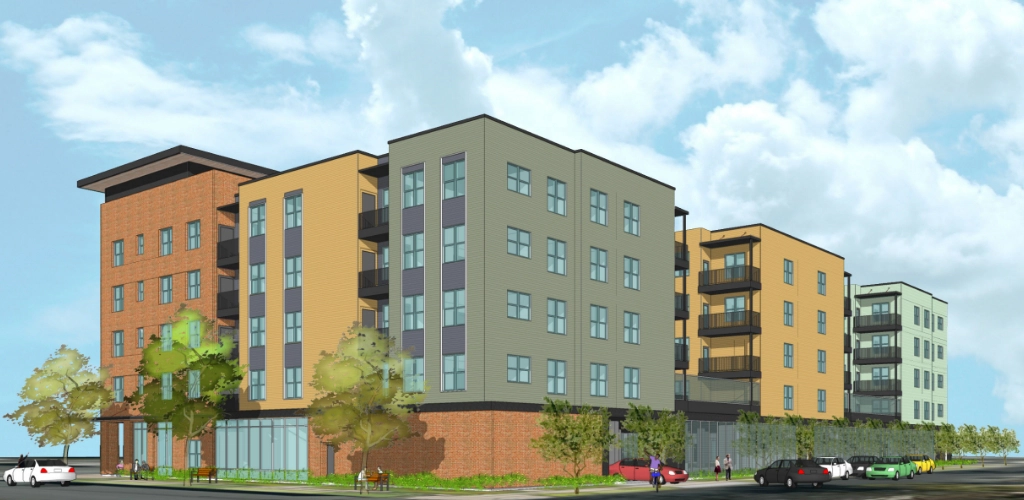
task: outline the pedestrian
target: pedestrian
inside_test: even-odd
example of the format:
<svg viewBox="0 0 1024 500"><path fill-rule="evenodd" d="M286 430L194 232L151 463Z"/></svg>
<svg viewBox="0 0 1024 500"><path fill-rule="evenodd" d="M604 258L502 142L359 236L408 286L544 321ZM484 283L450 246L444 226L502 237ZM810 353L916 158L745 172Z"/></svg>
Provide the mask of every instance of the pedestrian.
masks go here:
<svg viewBox="0 0 1024 500"><path fill-rule="evenodd" d="M729 454L727 454L724 463L726 478L727 481L731 480L731 476L732 462Z"/></svg>
<svg viewBox="0 0 1024 500"><path fill-rule="evenodd" d="M364 486L369 494L369 488L367 479L366 471L364 467L359 473L357 478L357 482L359 486L360 495L361 494Z"/></svg>
<svg viewBox="0 0 1024 500"><path fill-rule="evenodd" d="M721 471L721 464L719 460L719 456L716 456L715 463L715 470L714 468L715 475L715 480L718 481L719 479L719 475Z"/></svg>
<svg viewBox="0 0 1024 500"><path fill-rule="evenodd" d="M141 468L139 459L136 458L132 464L131 473L132 480L139 480L140 476L140 468Z"/></svg>

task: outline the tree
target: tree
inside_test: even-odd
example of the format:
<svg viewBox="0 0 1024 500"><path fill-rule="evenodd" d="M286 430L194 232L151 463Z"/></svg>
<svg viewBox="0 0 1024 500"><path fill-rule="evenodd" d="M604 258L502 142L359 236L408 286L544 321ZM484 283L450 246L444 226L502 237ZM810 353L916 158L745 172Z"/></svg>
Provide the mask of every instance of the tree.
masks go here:
<svg viewBox="0 0 1024 500"><path fill-rule="evenodd" d="M999 435L999 453L1003 458L1005 467L1007 464L1007 457L1010 452L1018 453L1020 444L1016 436L1015 430L1011 429L1002 429Z"/></svg>
<svg viewBox="0 0 1024 500"><path fill-rule="evenodd" d="M63 460L67 463L70 445L81 440L95 436L97 432L95 420L113 399L113 393L104 386L109 374L105 369L89 366L89 358L63 344L40 367L35 369L18 394L23 404L4 417L25 427L39 446L63 446Z"/></svg>
<svg viewBox="0 0 1024 500"><path fill-rule="evenodd" d="M940 451L944 454L956 450L956 429L952 424L944 423L939 426L939 427L935 432L936 453Z"/></svg>
<svg viewBox="0 0 1024 500"><path fill-rule="evenodd" d="M965 453L980 454L980 437L977 429L974 425L962 424L958 430L958 437L957 441L961 455L961 461L960 468L964 467L962 462L965 458Z"/></svg>
<svg viewBox="0 0 1024 500"><path fill-rule="evenodd" d="M409 358L407 354L398 350L393 339L373 328L359 326L354 324L340 341L335 353L321 352L321 358L314 367L314 374L311 386L320 395L312 400L306 412L313 430L336 448L345 443L352 443L361 450L361 465L365 470L370 450L388 447L395 441L417 435L408 425L407 416L424 400L427 387L415 387L415 381L407 388L403 373L405 361Z"/></svg>
<svg viewBox="0 0 1024 500"><path fill-rule="evenodd" d="M162 330L160 336L152 335L149 344L144 348L141 361L135 372L144 377L143 389L127 399L141 413L148 424L170 422L172 435L182 440L186 458L189 442L200 438L211 430L214 422L223 418L222 404L228 395L239 387L244 373L237 360L230 357L235 344L230 336L218 337L215 322L204 317L201 313L182 304L174 317L170 318L169 331Z"/></svg>
<svg viewBox="0 0 1024 500"><path fill-rule="evenodd" d="M604 451L616 440L609 428L609 414L607 409L594 410L588 405L581 406L577 415L572 415L570 402L563 400L555 400L545 397L545 405L541 411L542 415L539 423L544 431L542 436L532 440L531 446L539 450L544 460L561 463L565 472L575 483L575 494L579 494L580 476L590 461L598 462L603 459Z"/></svg>
<svg viewBox="0 0 1024 500"><path fill-rule="evenodd" d="M798 415L793 415L787 413L783 419L785 424L795 427L796 431L796 439L797 455L806 458L811 458L814 452L814 422L809 423L804 419Z"/></svg>
<svg viewBox="0 0 1024 500"><path fill-rule="evenodd" d="M978 438L979 442L977 446L981 459L982 467L984 467L984 461L985 457L988 453L999 454L1000 450L1001 430L997 427L989 425L983 428L978 434Z"/></svg>
<svg viewBox="0 0 1024 500"><path fill-rule="evenodd" d="M738 438L736 444L740 452L755 459L755 463L759 466L766 462L771 450L770 424L763 423L759 412L740 410L737 424Z"/></svg>
<svg viewBox="0 0 1024 500"><path fill-rule="evenodd" d="M896 455L905 455L909 453L907 436L908 437L910 425L906 422L901 420L893 420L888 423L887 427L890 432L888 432L889 438L887 441L889 446L896 449Z"/></svg>
<svg viewBox="0 0 1024 500"><path fill-rule="evenodd" d="M622 426L629 432L637 434L638 448L647 456L659 455L665 459L673 458L682 460L685 456L686 447L686 422L687 418L683 412L661 412L656 419L653 410L648 406L637 406L631 403Z"/></svg>

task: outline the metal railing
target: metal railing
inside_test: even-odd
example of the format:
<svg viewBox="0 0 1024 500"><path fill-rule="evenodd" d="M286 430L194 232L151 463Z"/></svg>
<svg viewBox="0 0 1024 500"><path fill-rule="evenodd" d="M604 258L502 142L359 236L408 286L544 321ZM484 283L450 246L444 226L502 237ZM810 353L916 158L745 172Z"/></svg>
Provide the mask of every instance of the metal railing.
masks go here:
<svg viewBox="0 0 1024 500"><path fill-rule="evenodd" d="M700 315L700 329L707 329L724 328L746 326L760 327L760 317L759 313L755 311L744 310L721 313L707 314Z"/></svg>
<svg viewBox="0 0 1024 500"><path fill-rule="evenodd" d="M688 357L688 352L685 344L677 342L674 344L675 360L680 361L687 362L689 361Z"/></svg>
<svg viewBox="0 0 1024 500"><path fill-rule="evenodd" d="M389 284L389 268L377 268L379 269L368 270L359 272L358 286L360 289L377 287L378 286L385 286Z"/></svg>
<svg viewBox="0 0 1024 500"><path fill-rule="evenodd" d="M359 229L361 230L370 229L389 224L389 207L384 207L378 209L362 212L358 214L359 220Z"/></svg>
<svg viewBox="0 0 1024 500"><path fill-rule="evenodd" d="M730 356L728 357L721 357L701 358L699 361L699 369L698 373L714 373L744 371L760 371L760 356Z"/></svg>
<svg viewBox="0 0 1024 500"><path fill-rule="evenodd" d="M853 349L854 360L871 360L884 359L901 358L901 348L899 347L885 346L887 347L870 347Z"/></svg>
<svg viewBox="0 0 1024 500"><path fill-rule="evenodd" d="M675 300L674 304L675 306L675 310L680 311L688 311L686 304L685 295L683 294L676 293L674 298Z"/></svg>
<svg viewBox="0 0 1024 500"><path fill-rule="evenodd" d="M224 240L217 243L217 257L219 260L234 257L238 257L239 253L239 241L238 237L233 239Z"/></svg>
<svg viewBox="0 0 1024 500"><path fill-rule="evenodd" d="M849 372L845 372L844 375L844 384L846 385L850 385L851 383L851 373Z"/></svg>
<svg viewBox="0 0 1024 500"><path fill-rule="evenodd" d="M219 292L217 295L217 306L218 310L237 309L239 306L239 291L235 290L233 291L229 291Z"/></svg>
<svg viewBox="0 0 1024 500"><path fill-rule="evenodd" d="M851 349L851 336L848 334L844 334L844 345L845 349Z"/></svg>
<svg viewBox="0 0 1024 500"><path fill-rule="evenodd" d="M736 266L727 268L704 271L700 271L700 285L715 285L749 281L760 282L760 269L752 266Z"/></svg>
<svg viewBox="0 0 1024 500"><path fill-rule="evenodd" d="M853 390L856 392L886 392L901 391L901 380L888 379L890 380L863 380L855 381L853 385Z"/></svg>
<svg viewBox="0 0 1024 500"><path fill-rule="evenodd" d="M886 314L882 314L860 315L854 316L854 328L865 327L871 327L894 326L901 325L901 314L894 314L888 313Z"/></svg>
<svg viewBox="0 0 1024 500"><path fill-rule="evenodd" d="M680 260L684 260L688 261L686 253L688 246L682 243L676 242L675 245L675 259Z"/></svg>
<svg viewBox="0 0 1024 500"><path fill-rule="evenodd" d="M852 306L852 302L850 297L844 297L844 308L846 311L850 311Z"/></svg>
<svg viewBox="0 0 1024 500"><path fill-rule="evenodd" d="M899 416L900 398L871 396L851 394L848 406L851 413L870 414L888 416Z"/></svg>
<svg viewBox="0 0 1024 500"><path fill-rule="evenodd" d="M685 396L687 400L734 404L760 404L760 384L756 382L738 381L717 378L696 376L686 376ZM680 374L675 374L676 399L684 399L684 376Z"/></svg>

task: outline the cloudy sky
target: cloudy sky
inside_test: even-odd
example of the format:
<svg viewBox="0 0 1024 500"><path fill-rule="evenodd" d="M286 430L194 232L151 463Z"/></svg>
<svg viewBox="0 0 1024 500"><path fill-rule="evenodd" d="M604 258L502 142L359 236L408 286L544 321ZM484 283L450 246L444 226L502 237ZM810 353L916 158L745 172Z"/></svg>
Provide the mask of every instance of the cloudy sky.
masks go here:
<svg viewBox="0 0 1024 500"><path fill-rule="evenodd" d="M719 227L762 222L842 254L857 283L904 280L949 301L950 421L1015 427L1024 436L1024 337L1015 315L1024 291L1024 266L1016 255L1024 239L1024 6L1011 0L912 2L869 1L779 2L701 0L660 2L443 0L387 3L367 0L245 3L178 0L119 2L49 0L44 4L0 2L0 172L6 188L0 220L8 235L0 240L0 338L8 345L0 354L9 389L0 394L0 413L17 406L16 387L62 342L98 358L99 195L74 188L79 179L180 143L279 170L355 149L385 153L388 139L485 112L574 148L587 149L677 186L677 204L691 210L690 226ZM0 425L1 456L37 450L23 430L4 420ZM72 455L98 455L98 439L72 447Z"/></svg>

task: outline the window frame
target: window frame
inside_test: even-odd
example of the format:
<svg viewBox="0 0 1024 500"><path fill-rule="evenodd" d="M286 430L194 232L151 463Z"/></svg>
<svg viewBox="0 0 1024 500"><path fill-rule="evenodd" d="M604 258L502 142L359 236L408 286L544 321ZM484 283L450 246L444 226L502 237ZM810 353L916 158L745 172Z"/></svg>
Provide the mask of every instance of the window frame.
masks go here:
<svg viewBox="0 0 1024 500"><path fill-rule="evenodd" d="M639 291L640 265L640 260L629 256L623 255L624 288L626 288Z"/></svg>
<svg viewBox="0 0 1024 500"><path fill-rule="evenodd" d="M827 316L825 311L818 310L818 321L817 328L819 334L827 334Z"/></svg>
<svg viewBox="0 0 1024 500"><path fill-rule="evenodd" d="M405 359L403 365L403 390L407 393L420 393L424 392L424 356L412 356Z"/></svg>
<svg viewBox="0 0 1024 500"><path fill-rule="evenodd" d="M784 385L783 398L783 409L787 411L793 411L794 405L795 395L795 391L794 386L788 385Z"/></svg>
<svg viewBox="0 0 1024 500"><path fill-rule="evenodd" d="M507 226L507 254L515 256L530 259L531 255L532 237L531 232L527 231L511 226ZM522 254L525 247L525 255ZM525 234L525 244L523 241Z"/></svg>
<svg viewBox="0 0 1024 500"><path fill-rule="evenodd" d="M465 289L443 290L443 327L461 326L465 325L466 315L466 304ZM450 315L451 321L448 320Z"/></svg>
<svg viewBox="0 0 1024 500"><path fill-rule="evenodd" d="M594 304L591 304L591 322L590 337L603 340L607 340L608 322L608 311L607 307ZM595 320L595 313L597 313L597 317ZM594 331L596 327L597 332Z"/></svg>
<svg viewBox="0 0 1024 500"><path fill-rule="evenodd" d="M137 281L137 302L143 302L145 297L144 281Z"/></svg>
<svg viewBox="0 0 1024 500"><path fill-rule="evenodd" d="M531 294L511 290L507 290L507 318L525 321L530 321L532 314L532 299ZM512 307L517 311L515 316L511 315ZM526 317L522 318L524 310L525 308ZM525 307L523 304L523 297L525 297ZM515 299L513 303L513 298Z"/></svg>
<svg viewBox="0 0 1024 500"><path fill-rule="evenodd" d="M122 238L121 240L117 240L112 243L112 267L119 267L124 265L124 241Z"/></svg>
<svg viewBox="0 0 1024 500"><path fill-rule="evenodd" d="M624 367L623 374L624 374L623 383L623 398L636 400L640 399L640 369L636 367Z"/></svg>
<svg viewBox="0 0 1024 500"><path fill-rule="evenodd" d="M253 237L266 234L266 203L260 203L249 207L249 236Z"/></svg>
<svg viewBox="0 0 1024 500"><path fill-rule="evenodd" d="M823 296L827 295L827 277L826 272L818 271L818 294Z"/></svg>
<svg viewBox="0 0 1024 500"><path fill-rule="evenodd" d="M145 334L144 327L138 327L137 330L137 348L144 348L145 344Z"/></svg>
<svg viewBox="0 0 1024 500"><path fill-rule="evenodd" d="M167 304L173 302L173 275L168 275L160 277L160 304Z"/></svg>
<svg viewBox="0 0 1024 500"><path fill-rule="evenodd" d="M116 376L112 378L112 391L114 394L114 402L124 402L124 383L123 376Z"/></svg>
<svg viewBox="0 0 1024 500"><path fill-rule="evenodd" d="M404 173L402 177L403 209L424 205L424 189L425 185L423 168L415 171Z"/></svg>
<svg viewBox="0 0 1024 500"><path fill-rule="evenodd" d="M785 284L792 285L794 284L794 262L788 259L784 259L783 280Z"/></svg>
<svg viewBox="0 0 1024 500"><path fill-rule="evenodd" d="M285 367L285 391L283 399L302 399L302 367Z"/></svg>
<svg viewBox="0 0 1024 500"><path fill-rule="evenodd" d="M303 226L302 225L302 193L286 197L284 199L285 225L285 230Z"/></svg>
<svg viewBox="0 0 1024 500"><path fill-rule="evenodd" d="M186 251L199 249L201 245L201 225L200 220L196 220L186 223L186 234L187 238L186 247ZM192 231L194 227L196 231Z"/></svg>
<svg viewBox="0 0 1024 500"><path fill-rule="evenodd" d="M145 241L144 234L137 234L137 255L144 255L145 245Z"/></svg>
<svg viewBox="0 0 1024 500"><path fill-rule="evenodd" d="M552 334L567 335L566 301L561 300L548 297L547 302L547 332Z"/></svg>
<svg viewBox="0 0 1024 500"><path fill-rule="evenodd" d="M627 311L623 311L623 335L624 343L638 345L640 344L639 338L640 322L640 314L638 313Z"/></svg>
<svg viewBox="0 0 1024 500"><path fill-rule="evenodd" d="M186 293L186 300L189 300L201 298L201 278L200 269L186 272L186 280L187 284Z"/></svg>
<svg viewBox="0 0 1024 500"><path fill-rule="evenodd" d="M605 226L607 226L607 194L598 190L591 188L590 193L590 205L591 209L590 214L590 221Z"/></svg>
<svg viewBox="0 0 1024 500"><path fill-rule="evenodd" d="M113 287L112 288L112 302L113 312L124 312L124 285L118 285Z"/></svg>
<svg viewBox="0 0 1024 500"><path fill-rule="evenodd" d="M123 330L112 331L112 357L116 358L124 356L124 334Z"/></svg>
<svg viewBox="0 0 1024 500"><path fill-rule="evenodd" d="M593 397L607 397L607 385L608 381L607 372L608 365L601 363L592 363L590 365L590 395Z"/></svg>
<svg viewBox="0 0 1024 500"><path fill-rule="evenodd" d="M442 199L445 200L465 196L466 170L466 164L465 159L461 159L442 164Z"/></svg>
<svg viewBox="0 0 1024 500"><path fill-rule="evenodd" d="M793 302L784 301L784 315L783 313L784 326L794 327L795 306Z"/></svg>
<svg viewBox="0 0 1024 500"><path fill-rule="evenodd" d="M424 317L424 294L403 296L402 309L402 331L414 331L424 329L425 324ZM411 302L412 308L408 307Z"/></svg>
<svg viewBox="0 0 1024 500"><path fill-rule="evenodd" d="M817 399L818 407L818 413L825 413L827 410L827 395L825 389L818 389L818 401Z"/></svg>
<svg viewBox="0 0 1024 500"><path fill-rule="evenodd" d="M266 316L249 317L249 347L264 347L266 344Z"/></svg>
<svg viewBox="0 0 1024 500"><path fill-rule="evenodd" d="M567 392L567 378L566 361L562 360L547 359L547 394L560 395L565 395ZM559 382L561 389L559 392Z"/></svg>
<svg viewBox="0 0 1024 500"><path fill-rule="evenodd" d="M531 196L532 172L531 170L507 161L507 190L527 196ZM523 179L525 171L525 181ZM525 184L525 193L523 188Z"/></svg>
<svg viewBox="0 0 1024 500"><path fill-rule="evenodd" d="M595 247L590 247L590 274L591 280L606 283L608 282L608 263L607 250Z"/></svg>
<svg viewBox="0 0 1024 500"><path fill-rule="evenodd" d="M817 363L818 373L827 373L827 351L818 349L818 354Z"/></svg>
<svg viewBox="0 0 1024 500"><path fill-rule="evenodd" d="M302 311L285 312L285 336L284 343L287 344L303 342L303 316Z"/></svg>
<svg viewBox="0 0 1024 500"><path fill-rule="evenodd" d="M530 356L522 356L509 354L507 357L507 383L531 384L531 360ZM525 371L526 381L522 380ZM523 362L525 359L525 368L523 368Z"/></svg>
<svg viewBox="0 0 1024 500"><path fill-rule="evenodd" d="M461 261L465 261L465 224L461 224L443 228L443 263L448 263Z"/></svg>
<svg viewBox="0 0 1024 500"><path fill-rule="evenodd" d="M302 255L298 256L290 257L285 258L285 289L302 288Z"/></svg>
<svg viewBox="0 0 1024 500"><path fill-rule="evenodd" d="M554 213L562 216L566 216L566 191L566 183L558 179L551 177L547 177L547 209L550 213Z"/></svg>
<svg viewBox="0 0 1024 500"><path fill-rule="evenodd" d="M160 257L173 254L173 227L167 227L160 229Z"/></svg>
<svg viewBox="0 0 1024 500"><path fill-rule="evenodd" d="M420 232L407 234L403 235L402 240L403 269L415 269L424 267L425 261L425 239L424 232Z"/></svg>
<svg viewBox="0 0 1024 500"><path fill-rule="evenodd" d="M262 370L249 370L249 401L266 401L266 369Z"/></svg>
<svg viewBox="0 0 1024 500"><path fill-rule="evenodd" d="M443 355L442 362L442 392L458 392L466 390L466 382L465 353L459 354L449 354ZM449 375L451 378L451 384L449 387ZM451 370L449 370L449 359L450 361Z"/></svg>
<svg viewBox="0 0 1024 500"><path fill-rule="evenodd" d="M254 295L266 293L266 262L262 263L252 264L248 267L250 267L249 279L250 283L249 290L249 295Z"/></svg>
<svg viewBox="0 0 1024 500"><path fill-rule="evenodd" d="M639 236L640 218L639 212L640 206L634 203L628 201L624 201L623 206L623 210L624 232L631 235Z"/></svg>
<svg viewBox="0 0 1024 500"><path fill-rule="evenodd" d="M564 276L567 274L566 254L567 242L548 237L547 242L547 272Z"/></svg>
<svg viewBox="0 0 1024 500"><path fill-rule="evenodd" d="M794 368L795 362L794 364L795 353L794 344L788 343L784 343L783 355L784 355L783 363L784 368Z"/></svg>

